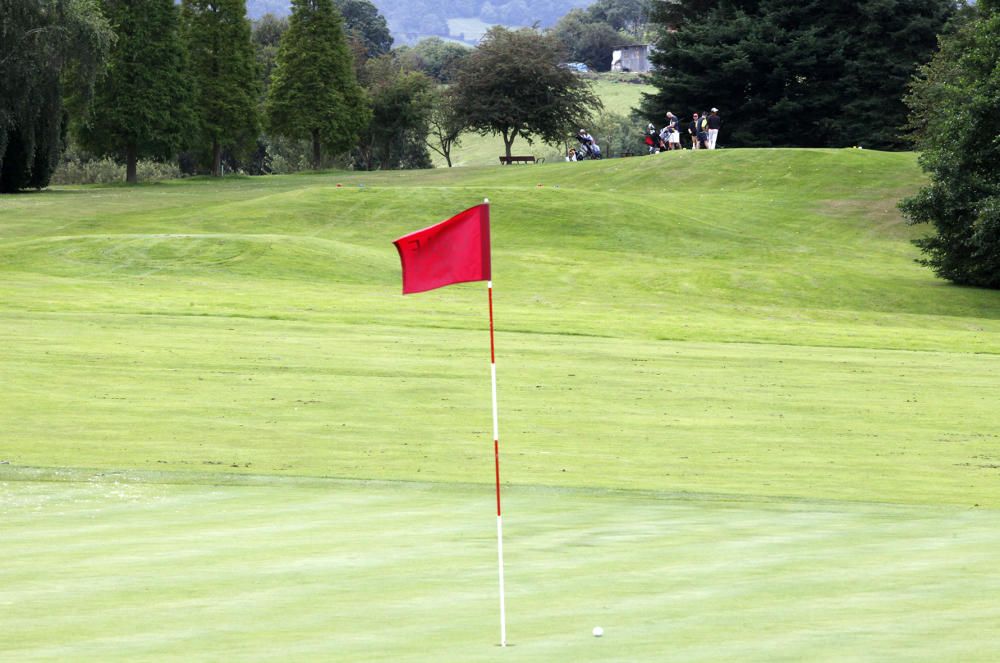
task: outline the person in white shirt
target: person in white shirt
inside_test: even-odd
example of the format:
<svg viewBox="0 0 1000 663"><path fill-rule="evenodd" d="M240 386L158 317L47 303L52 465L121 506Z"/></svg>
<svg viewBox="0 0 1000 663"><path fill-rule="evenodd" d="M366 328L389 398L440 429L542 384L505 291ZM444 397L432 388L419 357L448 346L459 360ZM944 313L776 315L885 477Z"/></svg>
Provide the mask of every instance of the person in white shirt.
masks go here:
<svg viewBox="0 0 1000 663"><path fill-rule="evenodd" d="M721 127L721 119L718 114L718 109L713 107L710 114L707 119L708 132L708 149L715 150L719 130Z"/></svg>

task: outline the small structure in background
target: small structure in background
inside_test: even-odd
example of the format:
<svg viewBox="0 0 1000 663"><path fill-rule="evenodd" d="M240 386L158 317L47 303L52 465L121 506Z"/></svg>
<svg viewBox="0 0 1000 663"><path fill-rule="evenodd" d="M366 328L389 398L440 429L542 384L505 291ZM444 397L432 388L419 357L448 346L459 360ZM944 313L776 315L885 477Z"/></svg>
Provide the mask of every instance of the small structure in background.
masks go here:
<svg viewBox="0 0 1000 663"><path fill-rule="evenodd" d="M618 72L636 72L645 73L651 71L651 65L649 59L649 55L653 52L654 48L651 44L637 44L635 45L629 45L613 50L611 67L611 71Z"/></svg>

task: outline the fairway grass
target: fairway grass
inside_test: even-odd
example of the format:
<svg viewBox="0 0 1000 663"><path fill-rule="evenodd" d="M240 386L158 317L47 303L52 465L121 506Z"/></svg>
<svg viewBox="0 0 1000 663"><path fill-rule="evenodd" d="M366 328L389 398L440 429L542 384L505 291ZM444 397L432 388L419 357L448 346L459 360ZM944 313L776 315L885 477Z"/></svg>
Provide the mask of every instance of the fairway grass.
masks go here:
<svg viewBox="0 0 1000 663"><path fill-rule="evenodd" d="M297 660L789 660L991 660L1000 644L996 565L1000 560L1000 293L947 286L914 261L916 229L903 225L893 205L921 182L913 155L849 150L721 150L592 163L183 181L133 187L71 187L0 199L0 557L0 611L10 660L292 659ZM491 200L510 648L499 649L485 284L468 284L403 298L392 239L482 201Z"/></svg>

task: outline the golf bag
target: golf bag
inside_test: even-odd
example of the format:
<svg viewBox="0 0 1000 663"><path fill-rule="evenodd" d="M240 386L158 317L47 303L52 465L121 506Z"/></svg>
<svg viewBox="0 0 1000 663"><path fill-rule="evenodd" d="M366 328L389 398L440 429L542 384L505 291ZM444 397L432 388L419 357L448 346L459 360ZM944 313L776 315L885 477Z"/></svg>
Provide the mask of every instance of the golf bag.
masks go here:
<svg viewBox="0 0 1000 663"><path fill-rule="evenodd" d="M580 147L577 152L577 160L597 159L601 159L602 157L601 151L598 145L592 140L585 139L581 136L577 136L580 143Z"/></svg>

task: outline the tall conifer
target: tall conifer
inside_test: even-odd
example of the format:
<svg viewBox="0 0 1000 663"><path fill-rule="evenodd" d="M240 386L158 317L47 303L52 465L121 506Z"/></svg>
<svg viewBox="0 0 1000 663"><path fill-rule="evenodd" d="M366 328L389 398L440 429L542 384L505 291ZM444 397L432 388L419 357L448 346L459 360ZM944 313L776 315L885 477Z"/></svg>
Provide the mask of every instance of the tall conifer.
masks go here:
<svg viewBox="0 0 1000 663"><path fill-rule="evenodd" d="M179 31L179 11L172 0L104 0L102 6L117 35L117 40L112 50L107 74L96 89L93 113L79 129L79 137L85 147L96 153L113 155L126 160L126 182L137 182L137 160L141 157L168 159L174 157L191 134L196 122L191 106L192 88Z"/></svg>
<svg viewBox="0 0 1000 663"><path fill-rule="evenodd" d="M292 0L292 11L288 28L280 42L276 65L266 103L266 111L271 132L291 138L311 140L313 168L319 168L322 160L321 145L333 152L344 152L353 147L360 131L367 124L370 114L363 91L356 80L350 51L347 46L342 19L331 0Z"/></svg>
<svg viewBox="0 0 1000 663"><path fill-rule="evenodd" d="M201 138L211 149L211 171L214 176L221 176L221 153L223 148L238 149L253 145L259 131L257 104L260 86L251 35L251 25L246 16L246 0L183 0L182 9L183 31L190 61L190 68L195 85L195 112L198 117Z"/></svg>
<svg viewBox="0 0 1000 663"><path fill-rule="evenodd" d="M936 44L936 36L953 10L953 0L681 0L655 3L652 21L659 29L658 49L651 58L656 66L652 81L659 91L646 97L642 109L650 119L661 120L668 109L686 117L715 105L723 111L723 142L728 146L770 146L831 147L860 145L885 149L901 149L905 144L900 134L907 113L901 100L906 84L918 65L930 58Z"/></svg>

